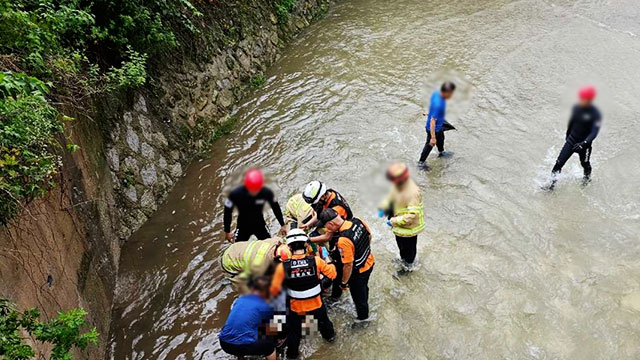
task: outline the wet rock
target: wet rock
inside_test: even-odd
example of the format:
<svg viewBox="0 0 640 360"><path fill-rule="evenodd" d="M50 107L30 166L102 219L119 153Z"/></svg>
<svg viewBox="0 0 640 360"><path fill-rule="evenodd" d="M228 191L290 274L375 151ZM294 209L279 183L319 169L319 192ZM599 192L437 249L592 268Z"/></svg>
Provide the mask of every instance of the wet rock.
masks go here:
<svg viewBox="0 0 640 360"><path fill-rule="evenodd" d="M144 115L139 115L139 122L143 135L143 136L146 140L151 141L152 137L151 120Z"/></svg>
<svg viewBox="0 0 640 360"><path fill-rule="evenodd" d="M180 163L176 163L176 164L171 165L169 169L171 176L175 178L180 177L182 174L182 169Z"/></svg>
<svg viewBox="0 0 640 360"><path fill-rule="evenodd" d="M137 134L136 134L130 126L127 130L126 141L129 146L131 150L137 153L139 152L139 138Z"/></svg>
<svg viewBox="0 0 640 360"><path fill-rule="evenodd" d="M223 107L227 108L231 106L233 102L234 98L233 93L229 90L226 89L221 92L220 91L220 95L218 99L218 103Z"/></svg>
<svg viewBox="0 0 640 360"><path fill-rule="evenodd" d="M238 61L245 72L250 72L251 68L251 62L250 58L246 55L244 51L237 51Z"/></svg>
<svg viewBox="0 0 640 360"><path fill-rule="evenodd" d="M149 186L156 184L157 180L157 175L155 167L153 164L151 164L146 166L140 171L140 175L142 179L144 185Z"/></svg>
<svg viewBox="0 0 640 360"><path fill-rule="evenodd" d="M198 110L202 111L206 106L209 100L209 94L205 94L205 96L201 97L198 102L197 107Z"/></svg>
<svg viewBox="0 0 640 360"><path fill-rule="evenodd" d="M110 132L110 136L113 143L115 143L119 142L120 137L120 133L121 127L120 129L120 124L116 123L114 127L111 128Z"/></svg>
<svg viewBox="0 0 640 360"><path fill-rule="evenodd" d="M132 202L137 202L137 192L135 187L134 186L130 186L124 189L124 194L128 200L129 199Z"/></svg>
<svg viewBox="0 0 640 360"><path fill-rule="evenodd" d="M162 156L160 156L157 164L161 169L165 169L167 167L167 163L166 159Z"/></svg>
<svg viewBox="0 0 640 360"><path fill-rule="evenodd" d="M134 105L134 109L139 112L145 113L148 111L147 108L146 102L143 96L141 94Z"/></svg>
<svg viewBox="0 0 640 360"><path fill-rule="evenodd" d="M151 210L156 210L156 206L155 199L152 192L148 190L146 191L145 191L141 197L140 202L141 207Z"/></svg>
<svg viewBox="0 0 640 360"><path fill-rule="evenodd" d="M165 136L161 133L154 133L152 137L156 144L159 144L166 147L167 145L168 147L168 142Z"/></svg>
<svg viewBox="0 0 640 360"><path fill-rule="evenodd" d="M141 145L141 152L144 157L148 159L153 159L155 154L153 148L148 144L143 142Z"/></svg>
<svg viewBox="0 0 640 360"><path fill-rule="evenodd" d="M124 112L123 118L125 122L125 124L130 125L130 124L132 120L132 113L130 112L126 112L125 114Z"/></svg>
<svg viewBox="0 0 640 360"><path fill-rule="evenodd" d="M119 237L122 239L126 239L130 237L132 233L131 229L127 226L121 226L120 230L119 231Z"/></svg>
<svg viewBox="0 0 640 360"><path fill-rule="evenodd" d="M116 172L119 171L120 167L119 155L116 149L114 148L110 148L107 152L107 161L110 169Z"/></svg>
<svg viewBox="0 0 640 360"><path fill-rule="evenodd" d="M174 151L171 151L170 155L173 160L178 160L180 157L180 152L176 150L172 150Z"/></svg>
<svg viewBox="0 0 640 360"><path fill-rule="evenodd" d="M124 159L124 168L123 170L131 172L135 174L136 176L139 172L138 161L134 158L130 156Z"/></svg>

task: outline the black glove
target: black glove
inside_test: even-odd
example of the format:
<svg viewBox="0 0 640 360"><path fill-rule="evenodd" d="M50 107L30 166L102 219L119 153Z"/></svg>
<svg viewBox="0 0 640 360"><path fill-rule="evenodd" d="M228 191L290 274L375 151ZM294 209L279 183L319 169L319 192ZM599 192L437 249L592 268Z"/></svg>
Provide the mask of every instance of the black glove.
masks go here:
<svg viewBox="0 0 640 360"><path fill-rule="evenodd" d="M340 287L342 290L346 290L349 289L349 285L344 283L342 283L341 282Z"/></svg>
<svg viewBox="0 0 640 360"><path fill-rule="evenodd" d="M583 142L578 143L573 146L573 151L574 151L578 152L583 150L588 147L587 145L587 141L583 141Z"/></svg>

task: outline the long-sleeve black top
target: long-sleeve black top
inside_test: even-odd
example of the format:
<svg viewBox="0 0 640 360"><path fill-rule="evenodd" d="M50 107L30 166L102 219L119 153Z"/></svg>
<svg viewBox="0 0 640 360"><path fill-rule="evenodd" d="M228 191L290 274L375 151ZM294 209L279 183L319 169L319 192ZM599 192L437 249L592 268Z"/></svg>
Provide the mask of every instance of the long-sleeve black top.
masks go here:
<svg viewBox="0 0 640 360"><path fill-rule="evenodd" d="M602 121L601 115L598 109L592 105L585 107L574 105L566 133L566 140L575 143L586 141L590 145L593 140L597 137Z"/></svg>
<svg viewBox="0 0 640 360"><path fill-rule="evenodd" d="M279 203L275 200L274 193L267 187L263 187L256 196L252 196L244 186L240 186L232 190L225 202L224 209L224 231L228 233L231 232L232 215L234 207L238 207L238 219L237 226L239 227L260 225L264 226L265 222L263 214L264 203L268 202L272 209L277 220L282 227L285 223Z"/></svg>

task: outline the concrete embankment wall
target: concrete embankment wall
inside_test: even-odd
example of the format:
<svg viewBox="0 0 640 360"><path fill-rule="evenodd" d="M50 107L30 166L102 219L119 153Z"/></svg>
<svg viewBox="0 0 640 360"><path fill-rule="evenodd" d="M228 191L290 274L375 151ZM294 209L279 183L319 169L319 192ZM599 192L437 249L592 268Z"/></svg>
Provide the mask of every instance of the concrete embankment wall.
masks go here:
<svg viewBox="0 0 640 360"><path fill-rule="evenodd" d="M0 228L0 296L13 300L20 308L39 307L45 319L54 316L57 312L80 306L87 309L89 322L100 332L100 346L76 355L80 358L97 359L106 357L112 300L116 286L121 246L153 213L182 175L185 168L197 153L208 148L220 125L229 121L227 117L236 102L261 81L261 74L274 62L285 43L327 11L330 0L299 0L288 17L278 16L273 0L215 1L196 4L203 14L199 21L203 31L193 40L183 35L180 51L151 59L148 85L132 93L98 97L86 108L65 108L67 114L76 115L76 120L67 130L72 141L80 146L79 152L64 154L62 170L58 186L43 198L29 204L9 226Z"/></svg>

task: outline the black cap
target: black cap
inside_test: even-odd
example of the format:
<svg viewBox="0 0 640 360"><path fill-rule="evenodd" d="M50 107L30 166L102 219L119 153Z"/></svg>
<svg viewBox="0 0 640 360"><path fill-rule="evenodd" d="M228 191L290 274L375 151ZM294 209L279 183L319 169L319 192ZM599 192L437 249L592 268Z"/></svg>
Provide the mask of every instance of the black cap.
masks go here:
<svg viewBox="0 0 640 360"><path fill-rule="evenodd" d="M318 227L322 227L327 223L331 221L336 218L338 214L334 209L330 208L323 210L322 212L318 217Z"/></svg>

